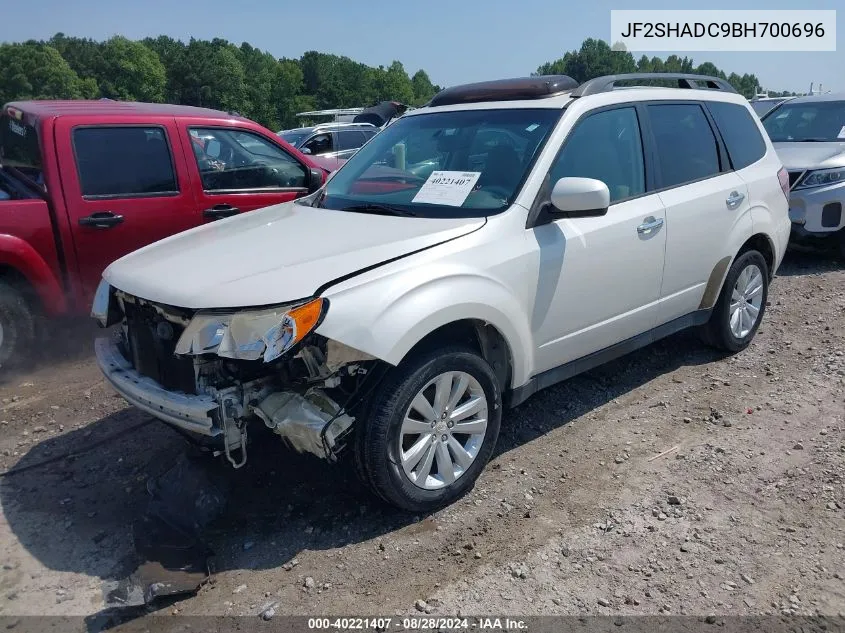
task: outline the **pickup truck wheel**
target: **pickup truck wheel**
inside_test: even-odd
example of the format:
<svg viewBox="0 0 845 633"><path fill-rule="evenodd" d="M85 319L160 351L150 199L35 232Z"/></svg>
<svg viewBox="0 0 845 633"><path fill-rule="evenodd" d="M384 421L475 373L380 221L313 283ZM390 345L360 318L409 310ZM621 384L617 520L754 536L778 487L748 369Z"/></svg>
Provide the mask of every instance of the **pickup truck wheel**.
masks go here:
<svg viewBox="0 0 845 633"><path fill-rule="evenodd" d="M840 230L838 238L838 247L840 258L845 261L845 228Z"/></svg>
<svg viewBox="0 0 845 633"><path fill-rule="evenodd" d="M765 258L757 250L747 250L738 256L729 270L719 297L708 322L702 327L701 334L704 342L718 349L734 353L741 351L749 345L755 334L764 315L768 294L769 273Z"/></svg>
<svg viewBox="0 0 845 633"><path fill-rule="evenodd" d="M380 498L395 506L413 512L427 512L450 503L469 490L492 455L499 432L502 410L501 389L489 364L472 351L462 348L448 348L416 357L400 364L386 380L376 395L368 417L358 432L355 450L361 478Z"/></svg>
<svg viewBox="0 0 845 633"><path fill-rule="evenodd" d="M22 293L13 286L0 280L0 370L7 370L22 365L26 359L26 353L32 353L35 336L35 316L30 305Z"/></svg>

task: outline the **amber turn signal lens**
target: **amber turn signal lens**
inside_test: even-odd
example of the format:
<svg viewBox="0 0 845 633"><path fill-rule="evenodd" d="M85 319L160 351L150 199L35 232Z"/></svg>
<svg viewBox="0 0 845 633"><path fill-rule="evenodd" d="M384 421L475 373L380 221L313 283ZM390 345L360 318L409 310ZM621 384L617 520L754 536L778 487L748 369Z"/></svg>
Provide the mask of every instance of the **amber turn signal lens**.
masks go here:
<svg viewBox="0 0 845 633"><path fill-rule="evenodd" d="M324 302L323 298L318 298L289 311L288 316L293 319L296 325L296 333L294 342L298 342L313 329L318 323L323 312Z"/></svg>

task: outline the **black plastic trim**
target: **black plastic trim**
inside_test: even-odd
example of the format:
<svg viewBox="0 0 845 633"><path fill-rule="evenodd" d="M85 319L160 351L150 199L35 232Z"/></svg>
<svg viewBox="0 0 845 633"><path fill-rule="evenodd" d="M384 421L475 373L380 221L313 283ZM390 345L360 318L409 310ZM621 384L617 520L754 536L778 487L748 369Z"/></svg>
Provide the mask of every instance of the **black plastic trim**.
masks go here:
<svg viewBox="0 0 845 633"><path fill-rule="evenodd" d="M578 81L566 75L543 75L543 76L512 78L452 86L440 91L428 102L427 107L481 102L519 100L546 98L572 91L578 87Z"/></svg>
<svg viewBox="0 0 845 633"><path fill-rule="evenodd" d="M533 377L525 384L509 391L507 401L508 407L516 407L540 390L570 378L637 350L666 337L688 328L702 325L707 322L711 313L711 309L703 309L673 320L643 333L598 351L541 373Z"/></svg>

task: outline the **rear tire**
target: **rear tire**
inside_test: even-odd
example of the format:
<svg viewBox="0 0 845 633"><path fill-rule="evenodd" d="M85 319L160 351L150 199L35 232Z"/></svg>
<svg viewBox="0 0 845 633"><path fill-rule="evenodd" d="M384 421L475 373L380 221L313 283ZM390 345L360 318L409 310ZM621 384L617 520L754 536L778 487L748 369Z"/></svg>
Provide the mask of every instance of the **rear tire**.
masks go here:
<svg viewBox="0 0 845 633"><path fill-rule="evenodd" d="M5 281L0 280L0 372L22 367L34 352L33 348L36 334L36 317L31 305L19 290Z"/></svg>
<svg viewBox="0 0 845 633"><path fill-rule="evenodd" d="M408 359L392 371L374 397L369 412L356 430L355 465L362 482L387 503L409 512L428 512L453 502L470 489L492 455L499 432L502 412L501 388L489 364L475 353L463 347L449 347Z"/></svg>
<svg viewBox="0 0 845 633"><path fill-rule="evenodd" d="M701 339L707 344L718 349L734 353L744 350L750 344L764 316L768 296L769 270L765 259L761 253L755 250L747 250L738 255L728 272L721 293L708 321L700 330Z"/></svg>

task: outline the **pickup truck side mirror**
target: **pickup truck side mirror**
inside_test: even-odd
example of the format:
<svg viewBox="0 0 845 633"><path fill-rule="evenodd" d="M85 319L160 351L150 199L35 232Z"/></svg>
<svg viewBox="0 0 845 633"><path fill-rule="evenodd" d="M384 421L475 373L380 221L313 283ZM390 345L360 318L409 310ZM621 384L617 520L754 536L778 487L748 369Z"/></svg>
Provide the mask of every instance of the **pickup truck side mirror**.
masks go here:
<svg viewBox="0 0 845 633"><path fill-rule="evenodd" d="M556 182L551 193L551 207L547 211L554 217L596 217L606 215L610 201L609 189L605 183L597 179L576 177L563 177Z"/></svg>
<svg viewBox="0 0 845 633"><path fill-rule="evenodd" d="M313 167L308 170L307 177L307 188L309 193L312 193L321 187L324 182L324 171L319 168Z"/></svg>
<svg viewBox="0 0 845 633"><path fill-rule="evenodd" d="M310 155L313 153L312 152L309 147L304 147L299 150L302 154Z"/></svg>

